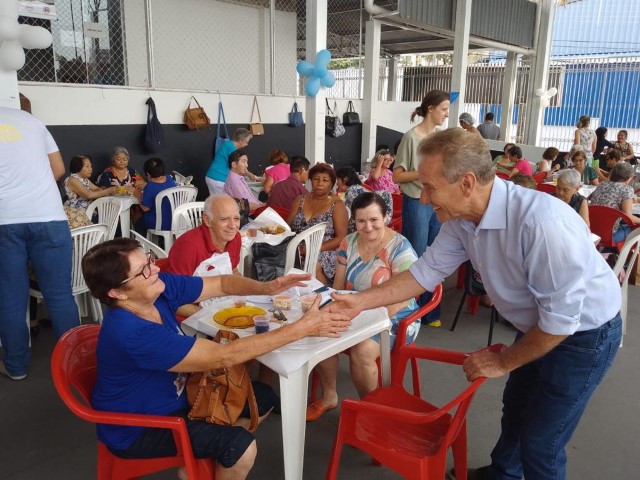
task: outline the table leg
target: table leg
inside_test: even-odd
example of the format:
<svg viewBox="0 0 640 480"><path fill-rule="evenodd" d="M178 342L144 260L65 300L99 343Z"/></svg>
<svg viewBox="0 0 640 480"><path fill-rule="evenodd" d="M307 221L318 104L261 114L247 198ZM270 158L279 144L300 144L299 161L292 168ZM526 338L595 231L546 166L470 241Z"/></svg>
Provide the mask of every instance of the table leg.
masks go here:
<svg viewBox="0 0 640 480"><path fill-rule="evenodd" d="M382 386L389 386L391 381L390 348L390 331L387 329L381 332L380 335L381 361L381 372Z"/></svg>
<svg viewBox="0 0 640 480"><path fill-rule="evenodd" d="M125 210L123 209L120 214L120 218L121 234L123 238L130 238L130 209Z"/></svg>
<svg viewBox="0 0 640 480"><path fill-rule="evenodd" d="M285 480L302 480L306 421L306 413L308 378L309 372L306 364L297 370L289 374L288 379L280 375L281 414L283 443Z"/></svg>

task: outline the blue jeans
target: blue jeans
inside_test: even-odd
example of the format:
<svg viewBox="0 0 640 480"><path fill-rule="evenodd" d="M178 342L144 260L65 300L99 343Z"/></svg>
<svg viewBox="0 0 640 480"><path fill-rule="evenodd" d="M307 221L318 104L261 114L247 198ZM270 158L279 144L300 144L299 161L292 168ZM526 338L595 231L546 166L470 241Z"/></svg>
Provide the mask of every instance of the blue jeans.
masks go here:
<svg viewBox="0 0 640 480"><path fill-rule="evenodd" d="M566 457L565 448L575 429L591 396L604 377L616 356L621 340L621 318L619 314L599 328L574 333L543 357L511 372L503 394L503 414L501 422L502 430L501 435L491 455L495 480L519 480L524 476L528 480L562 480L566 478ZM524 334L518 333L516 341Z"/></svg>
<svg viewBox="0 0 640 480"><path fill-rule="evenodd" d="M613 236L613 241L617 243L618 242L623 242L629 234L631 232L631 228L630 226L626 224L621 222L618 228L614 231Z"/></svg>
<svg viewBox="0 0 640 480"><path fill-rule="evenodd" d="M58 338L69 329L79 325L78 309L73 297L71 285L72 254L73 246L69 228L66 221L53 221L21 224L0 225L0 338L4 351L4 362L7 370L13 375L22 375L27 373L30 359L29 340L30 333L26 321L26 312L28 299L29 281L28 263L31 261L40 288L48 307L55 333Z"/></svg>
<svg viewBox="0 0 640 480"><path fill-rule="evenodd" d="M422 205L419 199L415 199L403 193L402 214L402 235L406 237L416 252L419 257L425 252L426 248L432 244L438 234L441 225L436 216L433 209L430 205ZM441 315L440 304L423 319L423 323L428 323L440 319ZM420 298L418 303L422 306L430 301L432 297L431 292L425 292Z"/></svg>

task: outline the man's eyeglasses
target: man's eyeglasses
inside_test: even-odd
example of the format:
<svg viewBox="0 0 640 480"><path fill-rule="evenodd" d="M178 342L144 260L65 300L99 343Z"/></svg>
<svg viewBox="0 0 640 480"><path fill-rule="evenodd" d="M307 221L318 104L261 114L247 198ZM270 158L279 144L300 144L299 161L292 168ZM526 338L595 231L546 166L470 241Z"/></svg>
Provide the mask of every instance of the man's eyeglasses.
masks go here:
<svg viewBox="0 0 640 480"><path fill-rule="evenodd" d="M121 285L131 281L139 276L143 276L144 279L148 279L151 275L152 270L150 265L155 265L157 259L157 255L152 251L147 253L147 259L148 259L146 264L139 273L126 279L121 282Z"/></svg>

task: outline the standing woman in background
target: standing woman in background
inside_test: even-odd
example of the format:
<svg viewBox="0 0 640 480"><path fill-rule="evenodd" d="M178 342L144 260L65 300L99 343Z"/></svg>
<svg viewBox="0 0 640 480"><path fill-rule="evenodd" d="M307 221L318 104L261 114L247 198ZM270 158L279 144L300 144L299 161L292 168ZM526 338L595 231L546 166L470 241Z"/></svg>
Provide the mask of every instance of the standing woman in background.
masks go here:
<svg viewBox="0 0 640 480"><path fill-rule="evenodd" d="M587 161L587 166L591 167L593 162L593 155L596 150L597 140L595 132L589 128L590 124L590 117L587 115L581 115L576 125L576 130L574 134L574 145L582 145Z"/></svg>
<svg viewBox="0 0 640 480"><path fill-rule="evenodd" d="M437 126L443 125L449 116L450 98L449 93L439 90L432 90L426 94L420 106L413 111L411 117L412 123L417 115L424 119L404 135L396 153L396 165L393 171L393 181L398 184L402 192L402 235L408 239L418 256L422 255L428 246L430 246L439 232L440 226L433 209L430 205L422 205L420 201L422 186L418 177L419 158L417 154L418 144L425 138L435 132ZM440 307L438 306L424 318L423 322L435 327L440 326ZM431 293L427 292L420 297L420 304L424 305L431 300Z"/></svg>

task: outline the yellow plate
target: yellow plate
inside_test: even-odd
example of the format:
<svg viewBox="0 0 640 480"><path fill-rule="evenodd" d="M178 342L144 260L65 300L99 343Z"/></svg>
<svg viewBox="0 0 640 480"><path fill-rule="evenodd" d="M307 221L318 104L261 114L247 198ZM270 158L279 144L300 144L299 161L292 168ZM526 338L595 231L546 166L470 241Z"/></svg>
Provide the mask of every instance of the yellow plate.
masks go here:
<svg viewBox="0 0 640 480"><path fill-rule="evenodd" d="M214 321L219 324L231 328L246 328L254 326L253 317L259 315L267 314L265 310L261 308L253 306L245 306L243 307L231 307L223 309L214 314L213 317Z"/></svg>
<svg viewBox="0 0 640 480"><path fill-rule="evenodd" d="M269 226L262 227L258 229L264 233L276 235L285 232L285 228L281 226L275 225L267 225Z"/></svg>

